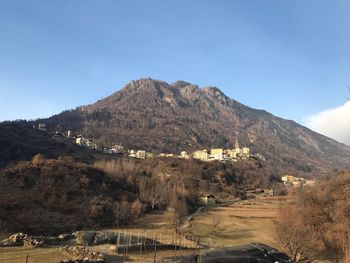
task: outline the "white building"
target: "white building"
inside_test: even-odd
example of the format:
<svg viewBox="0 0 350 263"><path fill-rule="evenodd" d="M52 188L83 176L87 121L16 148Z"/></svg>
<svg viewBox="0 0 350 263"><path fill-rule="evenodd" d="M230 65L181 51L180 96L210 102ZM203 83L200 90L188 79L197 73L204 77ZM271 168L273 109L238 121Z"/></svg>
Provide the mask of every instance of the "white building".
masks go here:
<svg viewBox="0 0 350 263"><path fill-rule="evenodd" d="M202 161L208 161L209 159L209 155L207 150L198 150L194 152L193 153L193 158L198 159Z"/></svg>
<svg viewBox="0 0 350 263"><path fill-rule="evenodd" d="M145 159L146 157L146 151L142 150L138 150L136 153L136 156L134 157L141 159Z"/></svg>
<svg viewBox="0 0 350 263"><path fill-rule="evenodd" d="M180 156L179 157L183 159L189 159L189 156L187 152L185 151L181 151Z"/></svg>
<svg viewBox="0 0 350 263"><path fill-rule="evenodd" d="M38 125L38 129L44 131L46 131L46 124L42 123L39 123Z"/></svg>
<svg viewBox="0 0 350 263"><path fill-rule="evenodd" d="M114 145L112 148L113 153L114 153L118 154L123 153L124 149L124 147L120 145Z"/></svg>

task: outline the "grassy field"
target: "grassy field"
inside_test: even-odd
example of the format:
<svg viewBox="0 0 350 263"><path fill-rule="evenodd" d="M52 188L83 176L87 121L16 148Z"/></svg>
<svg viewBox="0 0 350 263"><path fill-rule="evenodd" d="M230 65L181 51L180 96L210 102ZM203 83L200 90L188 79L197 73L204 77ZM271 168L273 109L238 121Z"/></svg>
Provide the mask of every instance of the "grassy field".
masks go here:
<svg viewBox="0 0 350 263"><path fill-rule="evenodd" d="M263 243L281 250L281 248L276 235L273 220L276 216L279 208L287 202L287 198L273 197L263 197L255 199L240 201L225 207L215 206L207 210L190 222L190 227L186 230L192 233L198 235L202 241L212 247L227 247L245 244L253 242Z"/></svg>

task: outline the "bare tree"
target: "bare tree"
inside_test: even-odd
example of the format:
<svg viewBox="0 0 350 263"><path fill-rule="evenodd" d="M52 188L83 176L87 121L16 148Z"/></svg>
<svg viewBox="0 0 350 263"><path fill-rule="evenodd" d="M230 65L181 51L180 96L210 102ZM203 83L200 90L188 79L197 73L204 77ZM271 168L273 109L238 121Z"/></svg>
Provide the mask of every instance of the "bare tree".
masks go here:
<svg viewBox="0 0 350 263"><path fill-rule="evenodd" d="M279 217L276 221L276 226L277 234L281 243L286 251L291 257L294 261L298 262L303 259L305 259L310 248L310 233L308 229L300 216L298 216L298 212L292 207L288 207L280 209Z"/></svg>
<svg viewBox="0 0 350 263"><path fill-rule="evenodd" d="M212 221L213 233L214 233L216 232L221 223L221 221L219 217L215 216L212 217Z"/></svg>
<svg viewBox="0 0 350 263"><path fill-rule="evenodd" d="M172 205L174 209L173 224L176 233L180 233L181 231L181 227L184 221L184 219L187 213L187 208L186 204L183 200L179 199L173 201Z"/></svg>
<svg viewBox="0 0 350 263"><path fill-rule="evenodd" d="M139 184L139 189L140 199L144 201L145 202L150 204L152 211L158 205L159 205L165 201L163 200L164 194L164 186L158 178L148 178L146 177L141 180Z"/></svg>

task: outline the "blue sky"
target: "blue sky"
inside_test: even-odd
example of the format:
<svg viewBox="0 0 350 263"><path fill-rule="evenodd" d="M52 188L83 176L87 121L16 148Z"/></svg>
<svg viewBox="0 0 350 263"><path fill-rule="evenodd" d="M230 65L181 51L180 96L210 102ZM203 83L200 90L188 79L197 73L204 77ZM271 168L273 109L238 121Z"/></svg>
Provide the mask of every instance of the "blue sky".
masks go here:
<svg viewBox="0 0 350 263"><path fill-rule="evenodd" d="M51 0L0 0L0 121L9 119L46 117L66 109L74 108L79 105L91 103L120 89L131 80L147 77L168 81L185 80L202 86L215 85L229 96L251 107L264 109L278 116L307 124L310 116L316 117L322 111L342 106L348 96L346 86L350 84L350 0L291 0L287 1L273 0L229 0L225 1L187 0L147 0L108 1L74 0L55 1Z"/></svg>

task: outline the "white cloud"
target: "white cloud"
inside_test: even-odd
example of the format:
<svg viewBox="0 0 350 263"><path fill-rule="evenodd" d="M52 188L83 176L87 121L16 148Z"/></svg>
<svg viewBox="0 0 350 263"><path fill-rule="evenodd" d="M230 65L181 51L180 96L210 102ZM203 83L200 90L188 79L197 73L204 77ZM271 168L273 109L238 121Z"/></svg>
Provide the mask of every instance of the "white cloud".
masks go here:
<svg viewBox="0 0 350 263"><path fill-rule="evenodd" d="M317 132L327 136L336 140L343 143L350 145L350 100L342 106L326 110L314 115L307 118L306 123L307 126Z"/></svg>

